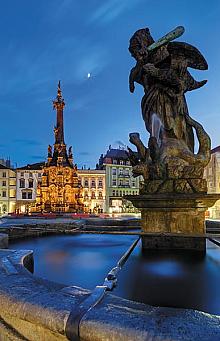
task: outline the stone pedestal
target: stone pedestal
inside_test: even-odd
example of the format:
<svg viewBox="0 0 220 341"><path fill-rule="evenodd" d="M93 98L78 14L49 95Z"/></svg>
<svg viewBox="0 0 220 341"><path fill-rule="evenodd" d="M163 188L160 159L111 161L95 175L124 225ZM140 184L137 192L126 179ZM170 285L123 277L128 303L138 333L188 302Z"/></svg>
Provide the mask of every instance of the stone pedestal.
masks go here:
<svg viewBox="0 0 220 341"><path fill-rule="evenodd" d="M205 238L201 236L205 234L205 212L207 208L213 206L216 201L220 198L220 194L191 193L189 194L170 194L159 193L157 194L150 194L134 196L126 196L126 199L131 201L141 212L141 220L142 232L146 233L142 237L142 242L143 248L152 249L182 249L204 251L206 244Z"/></svg>

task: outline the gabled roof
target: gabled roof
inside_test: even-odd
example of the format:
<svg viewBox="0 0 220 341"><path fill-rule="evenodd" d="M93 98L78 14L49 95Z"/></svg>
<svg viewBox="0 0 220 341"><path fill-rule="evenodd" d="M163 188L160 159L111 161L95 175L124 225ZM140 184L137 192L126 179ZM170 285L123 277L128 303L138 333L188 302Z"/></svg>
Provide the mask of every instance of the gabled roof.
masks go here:
<svg viewBox="0 0 220 341"><path fill-rule="evenodd" d="M44 167L45 166L45 162L40 162L32 164L27 164L27 165L22 167L18 167L17 170L41 170L43 166Z"/></svg>
<svg viewBox="0 0 220 341"><path fill-rule="evenodd" d="M220 146L218 146L216 147L211 150L211 154L213 154L217 152L220 152Z"/></svg>
<svg viewBox="0 0 220 341"><path fill-rule="evenodd" d="M0 165L0 169L12 169L9 167L7 167L1 164Z"/></svg>
<svg viewBox="0 0 220 341"><path fill-rule="evenodd" d="M126 150L120 149L115 149L111 148L113 149L109 149L104 157L105 158L106 158L123 159L128 160L128 156Z"/></svg>

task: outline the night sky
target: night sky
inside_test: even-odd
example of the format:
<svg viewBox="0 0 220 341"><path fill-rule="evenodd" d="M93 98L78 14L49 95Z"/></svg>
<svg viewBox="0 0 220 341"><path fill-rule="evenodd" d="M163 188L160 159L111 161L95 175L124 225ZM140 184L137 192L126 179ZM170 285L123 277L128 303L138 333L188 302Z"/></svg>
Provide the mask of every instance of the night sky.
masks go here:
<svg viewBox="0 0 220 341"><path fill-rule="evenodd" d="M200 71L190 70L197 80L208 79L207 86L187 94L190 115L204 125L212 139L212 148L220 144L219 130L220 100L220 0L214 0L90 0L22 0L18 1L2 1L0 26L1 32L0 74L1 86L0 96L1 114L0 157L10 157L13 163L18 166L41 161L46 158L48 144L54 144L53 129L56 119L55 112L52 108L52 101L56 95L58 79L60 80L66 104L64 115L65 123L65 142L73 147L75 162L80 166L94 167L101 153L105 153L110 144L116 148L119 143L127 145L129 132L139 131L143 140L149 139L141 116L140 103L144 91L140 86L136 86L135 95L128 92L128 77L130 69L135 63L128 51L128 43L132 34L139 28L149 27L155 40L162 36L179 25L183 25L186 31L180 40L193 44L203 53L209 64L209 71ZM91 78L86 76L91 72Z"/></svg>

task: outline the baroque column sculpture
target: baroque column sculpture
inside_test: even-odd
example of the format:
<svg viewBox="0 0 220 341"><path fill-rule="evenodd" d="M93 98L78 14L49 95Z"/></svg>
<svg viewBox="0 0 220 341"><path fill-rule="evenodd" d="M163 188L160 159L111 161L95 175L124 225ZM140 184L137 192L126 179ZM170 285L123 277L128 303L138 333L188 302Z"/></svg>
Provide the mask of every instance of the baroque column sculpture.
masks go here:
<svg viewBox="0 0 220 341"><path fill-rule="evenodd" d="M204 215L207 208L215 203L219 195L207 195L207 184L203 177L204 168L210 160L211 140L201 124L191 117L188 110L185 93L200 88L206 84L207 80L196 81L190 73L188 67L200 70L207 70L208 66L206 61L198 49L188 43L171 41L183 34L184 28L180 26L155 42L148 28L137 30L130 40L129 51L137 64L130 70L129 85L132 94L135 90L135 83L140 84L144 90L144 95L141 102L142 115L146 129L150 136L147 145L142 142L138 133L129 134L130 142L137 147L137 153L128 148L128 153L133 169L134 176L142 176L144 180L138 196L128 196L127 199L131 200L135 206L141 209L142 217L142 228L145 233L165 233L169 238L145 237L142 246L155 248L155 245L162 248L184 248L205 250L205 239L200 236L205 233ZM194 153L195 138L197 138L199 147L198 152ZM193 238L199 233L198 239ZM186 237L179 238L180 234Z"/></svg>

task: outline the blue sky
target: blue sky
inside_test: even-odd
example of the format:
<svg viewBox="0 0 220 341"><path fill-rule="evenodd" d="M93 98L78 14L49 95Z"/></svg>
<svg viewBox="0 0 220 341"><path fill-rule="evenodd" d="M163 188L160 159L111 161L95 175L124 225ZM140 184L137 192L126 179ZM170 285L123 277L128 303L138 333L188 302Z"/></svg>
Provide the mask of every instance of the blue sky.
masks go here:
<svg viewBox="0 0 220 341"><path fill-rule="evenodd" d="M73 145L75 161L79 167L83 165L94 167L101 153L105 153L109 145L116 146L119 141L127 145L129 132L140 131L143 141L148 139L141 116L140 103L143 93L142 88L137 86L135 94L130 94L128 90L128 77L130 68L135 64L128 51L128 43L132 34L139 28L149 27L155 40L179 25L185 26L185 32L180 40L193 44L202 52L209 64L209 71L200 71L190 70L197 79L208 79L207 85L200 89L187 94L190 115L202 123L212 138L212 147L220 144L219 132L220 98L220 47L218 42L220 33L220 2L216 0L204 1L190 0L46 0L31 1L27 0L19 1L2 1L0 26L1 32L0 72L1 82L0 100L1 116L0 158L10 156L11 160L19 165L45 160L48 144L53 144L53 128L56 118L52 106L52 101L56 95L57 83L60 78L66 104L65 113L65 140L68 145ZM91 78L87 79L87 73L91 73Z"/></svg>

